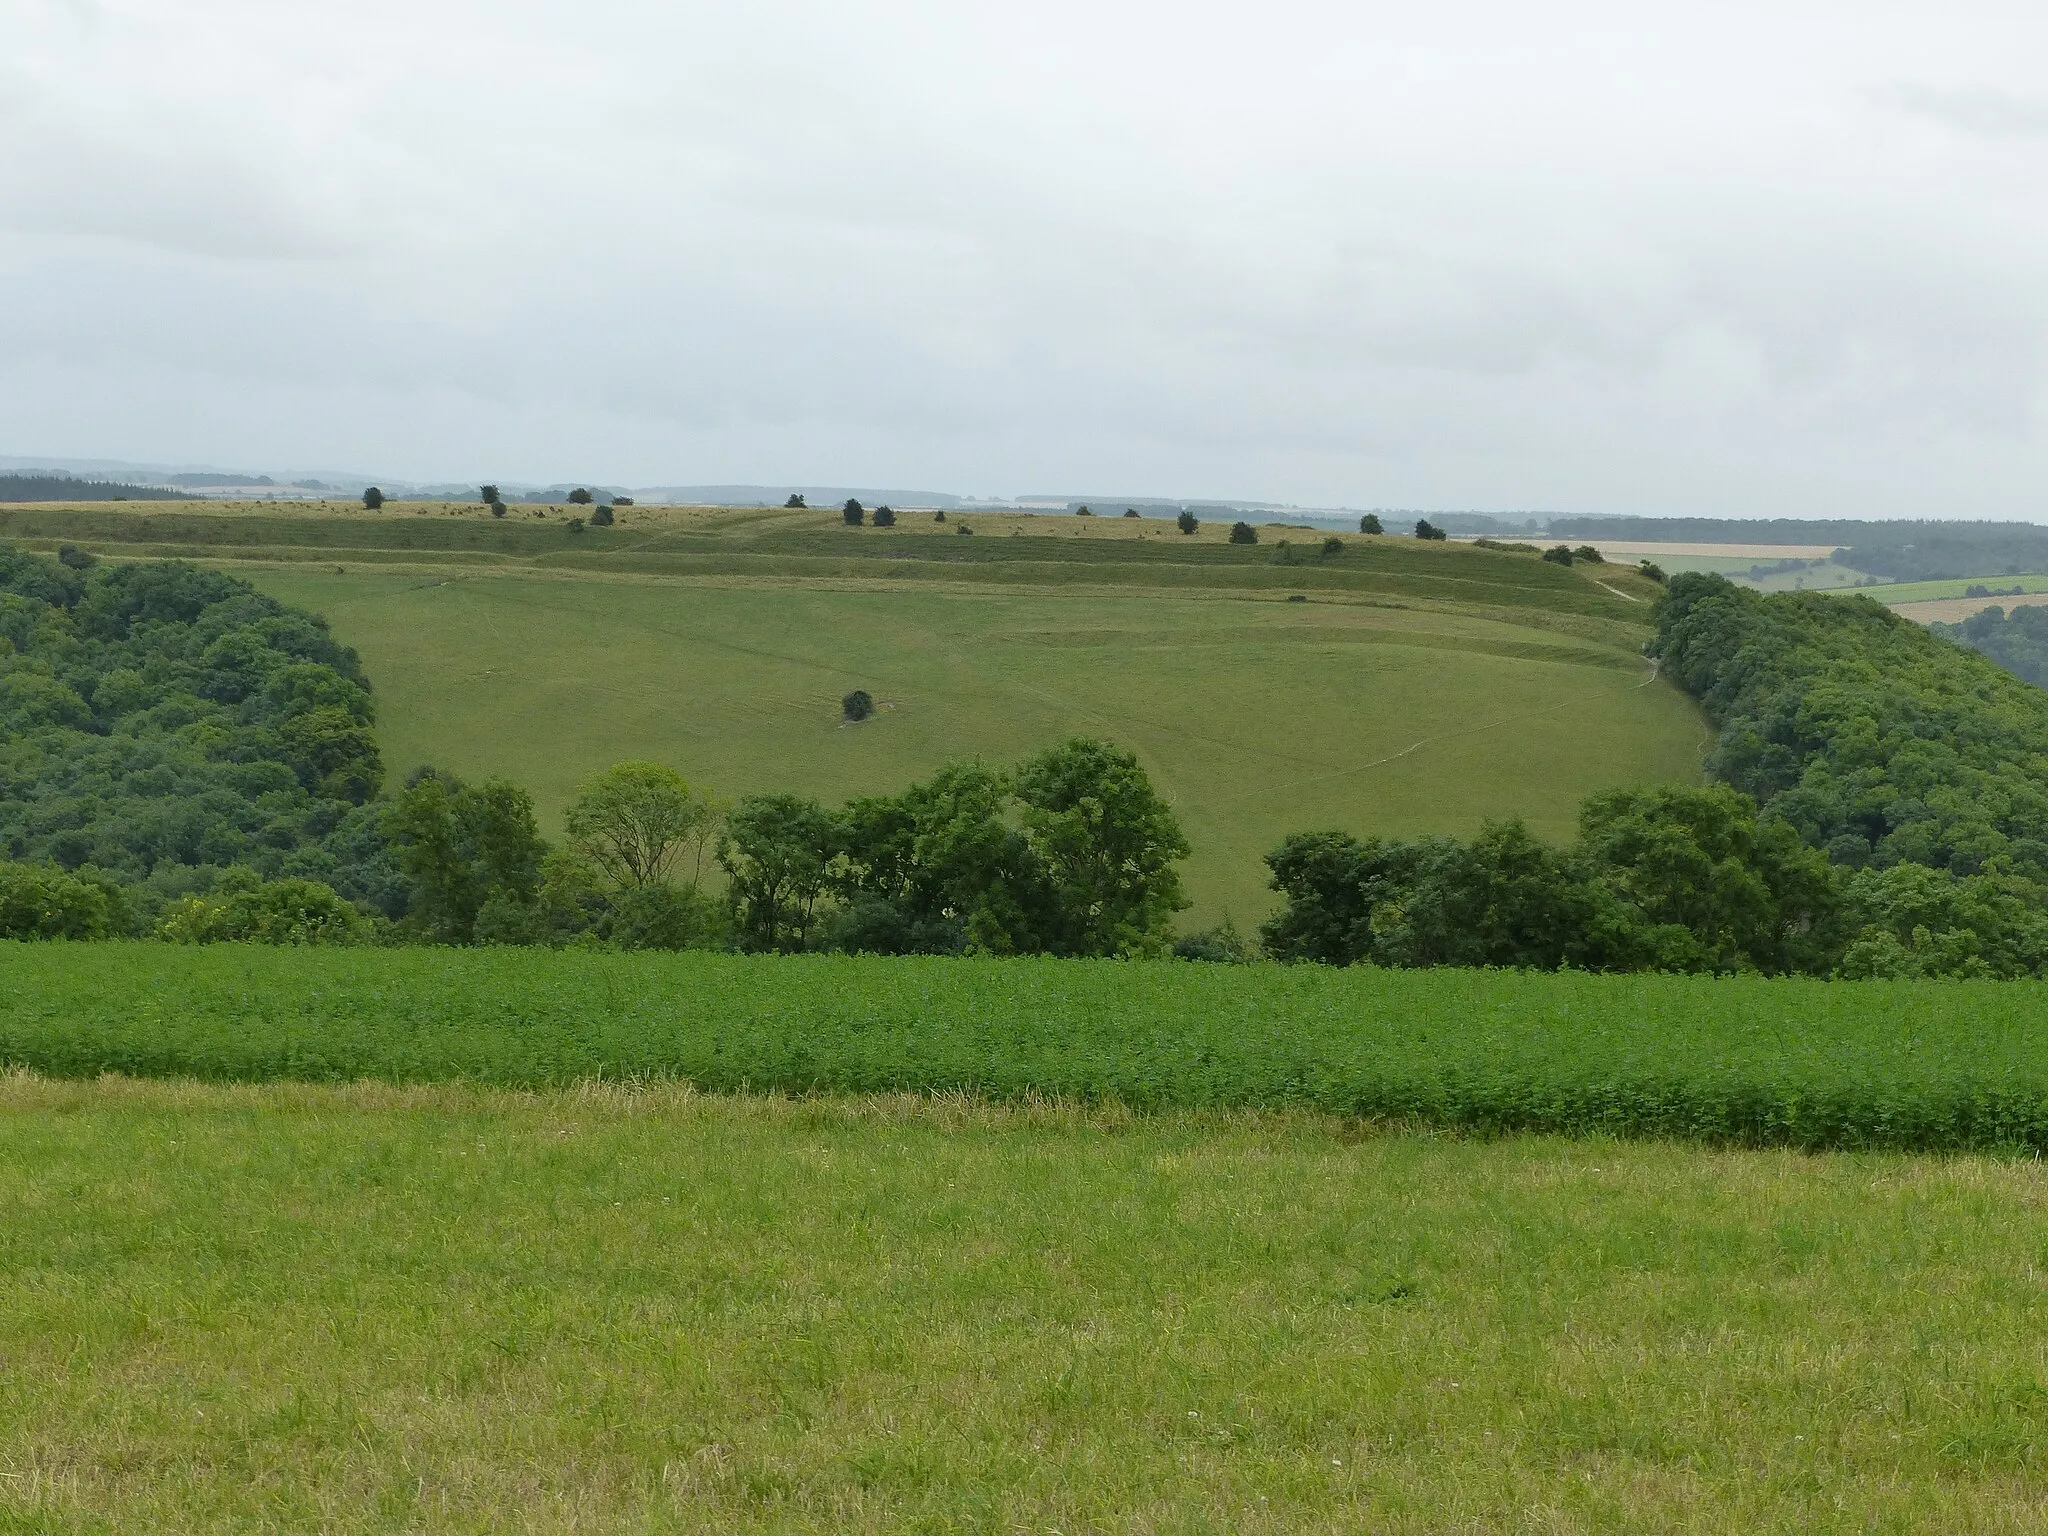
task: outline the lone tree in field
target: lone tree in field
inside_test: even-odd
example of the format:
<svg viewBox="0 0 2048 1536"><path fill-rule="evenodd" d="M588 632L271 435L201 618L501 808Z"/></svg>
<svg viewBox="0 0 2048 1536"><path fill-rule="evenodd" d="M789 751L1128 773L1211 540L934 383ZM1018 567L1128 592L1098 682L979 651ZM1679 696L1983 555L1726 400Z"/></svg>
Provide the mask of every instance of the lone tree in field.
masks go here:
<svg viewBox="0 0 2048 1536"><path fill-rule="evenodd" d="M578 487L570 492L566 499L570 503L578 505L588 505L592 503L593 499L592 493L586 488Z"/></svg>
<svg viewBox="0 0 2048 1536"><path fill-rule="evenodd" d="M1373 535L1382 534L1384 530L1379 517L1373 513L1367 513L1361 516L1359 523L1359 530L1362 534Z"/></svg>
<svg viewBox="0 0 2048 1536"><path fill-rule="evenodd" d="M367 510L379 510L384 503L384 494L377 486L371 486L362 493L362 503Z"/></svg>
<svg viewBox="0 0 2048 1536"><path fill-rule="evenodd" d="M1127 507L1123 515L1126 519L1133 518L1139 518L1141 515L1135 507Z"/></svg>
<svg viewBox="0 0 2048 1536"><path fill-rule="evenodd" d="M1197 531L1200 525L1200 520L1192 511L1184 509L1179 512L1176 520L1179 531L1184 535L1192 535Z"/></svg>
<svg viewBox="0 0 2048 1536"><path fill-rule="evenodd" d="M495 518L504 518L507 514L507 507L503 501L494 499L489 504L491 515Z"/></svg>
<svg viewBox="0 0 2048 1536"><path fill-rule="evenodd" d="M613 525L615 518L613 510L610 506L599 505L593 511L590 518L591 525L598 527L608 527Z"/></svg>
<svg viewBox="0 0 2048 1536"><path fill-rule="evenodd" d="M488 506L494 506L501 502L500 490L498 486L493 484L485 484L479 487L481 504Z"/></svg>
<svg viewBox="0 0 2048 1536"><path fill-rule="evenodd" d="M946 520L944 508L936 510L934 516L935 523L943 524Z"/></svg>
<svg viewBox="0 0 2048 1536"><path fill-rule="evenodd" d="M844 523L848 526L861 526L864 519L864 509L861 503L855 498L849 498L845 503L842 511Z"/></svg>
<svg viewBox="0 0 2048 1536"><path fill-rule="evenodd" d="M804 509L806 505L805 497L801 494L792 493L784 504L786 509Z"/></svg>
<svg viewBox="0 0 2048 1536"><path fill-rule="evenodd" d="M1415 526L1414 537L1419 540L1430 541L1443 541L1447 536L1444 530L1432 524L1426 518L1418 520Z"/></svg>
<svg viewBox="0 0 2048 1536"><path fill-rule="evenodd" d="M862 721L870 717L874 711L874 703L871 695L865 689L856 689L842 699L842 710L845 719L856 722Z"/></svg>
<svg viewBox="0 0 2048 1536"><path fill-rule="evenodd" d="M1243 545L1252 545L1258 542L1257 530L1246 521L1238 521L1233 524L1229 536L1229 543Z"/></svg>
<svg viewBox="0 0 2048 1536"><path fill-rule="evenodd" d="M668 882L687 863L685 885L694 890L701 876L702 865L719 817L710 794L693 789L674 769L644 761L625 761L586 780L564 819L573 850L621 888L637 889Z"/></svg>
<svg viewBox="0 0 2048 1536"><path fill-rule="evenodd" d="M874 527L893 527L896 521L893 509L885 504L877 507L874 511L872 521Z"/></svg>

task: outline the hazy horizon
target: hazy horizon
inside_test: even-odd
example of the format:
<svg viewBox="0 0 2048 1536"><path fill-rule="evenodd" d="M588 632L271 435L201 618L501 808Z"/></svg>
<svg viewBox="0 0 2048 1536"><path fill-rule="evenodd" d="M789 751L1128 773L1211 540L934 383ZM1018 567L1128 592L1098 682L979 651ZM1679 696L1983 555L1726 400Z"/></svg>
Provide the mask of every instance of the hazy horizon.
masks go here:
<svg viewBox="0 0 2048 1536"><path fill-rule="evenodd" d="M881 485L976 497L1119 484L1148 499L1671 516L2042 518L2048 500L2048 209L2048 14L2016 5L1846 4L1449 4L950 7L927 3L694 6L369 0L341 17L227 0L131 7L95 0L24 0L0 20L0 266L0 448L9 458L184 463L256 473L327 463L415 482L566 483L565 468L611 485Z"/></svg>

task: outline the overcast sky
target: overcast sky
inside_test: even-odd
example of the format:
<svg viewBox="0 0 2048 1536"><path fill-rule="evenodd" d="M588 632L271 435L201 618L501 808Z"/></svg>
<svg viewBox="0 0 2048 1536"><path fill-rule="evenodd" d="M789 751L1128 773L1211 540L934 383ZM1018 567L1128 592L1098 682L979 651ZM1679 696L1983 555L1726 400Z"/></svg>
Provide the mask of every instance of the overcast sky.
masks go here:
<svg viewBox="0 0 2048 1536"><path fill-rule="evenodd" d="M879 484L981 493L1132 492L1354 505L1731 514L2048 516L2048 5L1941 3L1291 3L891 3L358 0L319 8L267 0L0 0L0 453L204 462L247 470L351 465L407 478Z"/></svg>

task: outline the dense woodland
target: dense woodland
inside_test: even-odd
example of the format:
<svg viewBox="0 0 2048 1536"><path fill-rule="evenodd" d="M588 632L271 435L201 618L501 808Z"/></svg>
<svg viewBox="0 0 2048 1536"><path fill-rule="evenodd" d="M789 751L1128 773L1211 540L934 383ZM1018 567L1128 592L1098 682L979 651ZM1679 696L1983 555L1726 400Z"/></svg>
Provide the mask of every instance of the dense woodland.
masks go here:
<svg viewBox="0 0 2048 1536"><path fill-rule="evenodd" d="M0 474L0 502L19 503L91 501L172 501L193 499L186 493L154 486L140 486L114 482L75 478L62 474Z"/></svg>
<svg viewBox="0 0 2048 1536"><path fill-rule="evenodd" d="M2048 687L2048 606L2020 605L2009 611L1994 605L1956 624L1932 624L1929 629L1984 655L2015 676L2038 687Z"/></svg>

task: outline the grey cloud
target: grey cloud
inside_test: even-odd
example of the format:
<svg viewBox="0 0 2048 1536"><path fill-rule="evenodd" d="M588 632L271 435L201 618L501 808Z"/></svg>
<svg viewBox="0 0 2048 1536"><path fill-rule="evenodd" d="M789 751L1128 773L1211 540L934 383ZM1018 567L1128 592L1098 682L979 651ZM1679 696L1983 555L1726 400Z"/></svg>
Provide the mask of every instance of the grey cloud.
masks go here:
<svg viewBox="0 0 2048 1536"><path fill-rule="evenodd" d="M1961 132L1993 138L2025 138L2048 137L2048 95L2019 95L1989 87L1942 88L1908 81L1895 82L1876 93L1879 99L1903 112L1935 120Z"/></svg>
<svg viewBox="0 0 2048 1536"><path fill-rule="evenodd" d="M0 246L0 452L382 466L413 477L930 484L970 492L1087 484L1330 502L1836 512L1853 508L2032 514L2048 481L2048 218L2011 143L1913 128L1922 106L1866 84L1939 67L1945 77L2008 80L1991 8L1923 14L1834 6L1492 4L1215 6L701 3L373 0L317 16L252 0L193 0L78 20L29 3L0 15L1 143Z"/></svg>

